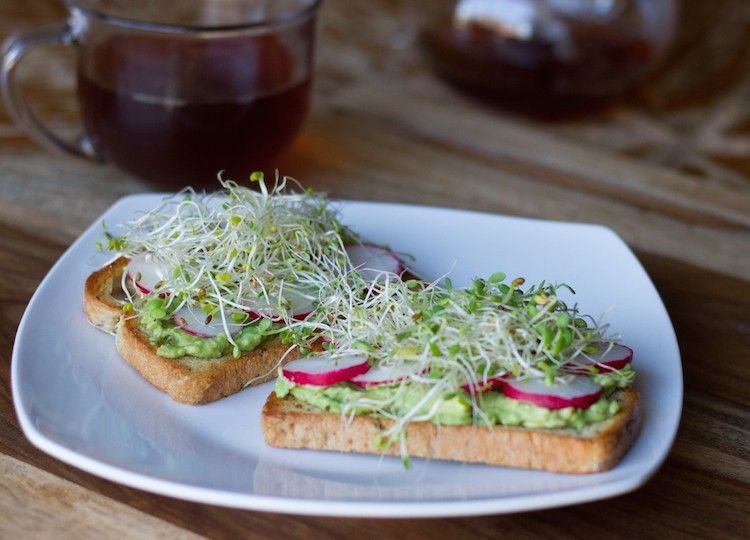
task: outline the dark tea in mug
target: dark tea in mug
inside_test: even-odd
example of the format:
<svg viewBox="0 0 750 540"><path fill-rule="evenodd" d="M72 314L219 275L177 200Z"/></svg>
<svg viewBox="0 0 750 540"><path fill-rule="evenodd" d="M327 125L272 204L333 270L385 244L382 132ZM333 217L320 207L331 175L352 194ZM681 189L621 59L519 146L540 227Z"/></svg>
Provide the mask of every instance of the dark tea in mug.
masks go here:
<svg viewBox="0 0 750 540"><path fill-rule="evenodd" d="M136 175L158 183L179 185L213 183L219 170L224 170L229 178L244 178L250 171L270 166L289 145L301 127L308 108L310 92L310 73L298 68L290 47L295 46L272 35L206 40L171 37L118 36L90 49L80 65L78 76L78 92L85 130L98 153L107 160Z"/></svg>
<svg viewBox="0 0 750 540"><path fill-rule="evenodd" d="M70 14L66 22L13 37L4 49L0 83L5 103L14 120L41 144L75 156L109 162L155 184L167 186L216 186L217 173L224 170L226 177L242 180L254 170L272 168L300 130L309 106L316 16L322 0L65 0ZM58 137L36 117L24 98L16 77L18 62L33 48L54 45L73 45L77 55L78 96L83 122L83 133L73 141Z"/></svg>

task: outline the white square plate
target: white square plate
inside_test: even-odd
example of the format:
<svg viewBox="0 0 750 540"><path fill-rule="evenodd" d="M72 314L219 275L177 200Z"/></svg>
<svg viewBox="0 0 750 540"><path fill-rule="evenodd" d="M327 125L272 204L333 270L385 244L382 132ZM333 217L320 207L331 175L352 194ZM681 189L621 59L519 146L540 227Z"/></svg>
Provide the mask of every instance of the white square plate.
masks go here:
<svg viewBox="0 0 750 540"><path fill-rule="evenodd" d="M264 444L259 423L260 409L273 384L254 387L217 402L198 407L178 404L150 386L116 354L112 337L89 326L81 310L82 284L99 260L93 246L101 238L100 218L73 244L49 272L30 301L19 328L12 357L12 386L14 402L25 435L40 449L76 467L117 482L164 495L218 505L266 511L341 516L422 517L473 515L519 511L578 503L622 494L642 485L666 457L679 423L683 389L680 357L672 325L655 288L635 256L615 233L601 226L544 221L435 208L343 201L340 205L343 220L366 238L416 256L415 271L430 279L449 272L455 284L466 284L470 278L500 271L535 282L545 279L573 284L583 311L596 315L606 312L612 326L635 351L636 385L642 395L644 422L641 434L622 462L609 472L590 475L572 475L415 459L412 470L405 470L398 458L270 448ZM129 196L117 202L102 217L109 224L118 224L159 203L160 194Z"/></svg>

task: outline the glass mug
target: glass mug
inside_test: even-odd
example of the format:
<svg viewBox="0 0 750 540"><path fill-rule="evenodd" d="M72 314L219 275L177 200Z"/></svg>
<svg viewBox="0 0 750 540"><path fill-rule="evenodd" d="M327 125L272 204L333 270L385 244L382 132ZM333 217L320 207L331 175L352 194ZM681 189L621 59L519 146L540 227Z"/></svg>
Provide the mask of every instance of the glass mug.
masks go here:
<svg viewBox="0 0 750 540"><path fill-rule="evenodd" d="M70 17L65 24L10 38L3 48L1 82L6 105L16 122L41 144L79 157L110 161L126 171L153 182L167 185L212 184L219 170L225 170L227 177L241 179L254 170L271 166L290 144L301 127L309 106L316 16L321 0L82 0L67 1ZM36 118L22 96L14 72L21 58L36 45L75 44L77 55L77 85L84 132L76 142L65 141L53 134Z"/></svg>

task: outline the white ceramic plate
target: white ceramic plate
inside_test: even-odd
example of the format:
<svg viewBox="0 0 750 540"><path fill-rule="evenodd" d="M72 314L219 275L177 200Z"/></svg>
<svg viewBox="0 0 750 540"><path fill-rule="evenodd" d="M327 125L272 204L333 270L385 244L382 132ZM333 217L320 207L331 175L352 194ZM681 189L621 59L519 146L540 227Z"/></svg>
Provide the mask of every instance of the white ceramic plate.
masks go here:
<svg viewBox="0 0 750 540"><path fill-rule="evenodd" d="M609 472L590 475L572 475L414 459L412 470L406 471L398 458L269 448L263 441L259 424L260 409L273 383L249 389L218 402L198 407L177 404L145 382L116 353L112 337L89 326L81 310L83 280L102 260L95 256L94 244L102 235L98 219L55 264L32 298L19 326L12 359L12 386L14 401L23 431L35 446L67 463L110 480L168 496L233 507L279 512L343 516L435 517L511 512L579 503L621 494L641 486L666 457L678 426L682 400L681 361L672 325L656 290L635 256L615 233L601 226L543 221L436 208L357 202L340 203L343 220L366 238L416 256L415 270L432 279L450 271L455 284L465 284L472 276L486 276L498 270L535 282L545 278L573 284L584 312L604 314L634 351L645 420L641 434L622 462ZM122 198L101 217L112 225L158 204L160 195L140 195Z"/></svg>

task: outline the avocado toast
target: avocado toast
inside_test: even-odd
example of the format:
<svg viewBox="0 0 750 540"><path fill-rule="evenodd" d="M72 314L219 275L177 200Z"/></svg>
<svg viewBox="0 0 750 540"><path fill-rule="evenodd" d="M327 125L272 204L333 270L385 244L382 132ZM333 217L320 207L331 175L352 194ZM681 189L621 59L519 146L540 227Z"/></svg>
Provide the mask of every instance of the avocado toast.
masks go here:
<svg viewBox="0 0 750 540"><path fill-rule="evenodd" d="M210 402L238 391L248 384L255 385L271 379L279 362L289 348L277 339L267 339L251 350L244 351L236 358L230 354L219 354L213 358L199 358L186 354L172 358L159 355L135 317L123 317L121 279L129 260L119 256L116 260L90 275L84 287L84 310L90 322L102 330L115 334L117 350L124 359L155 387L169 394L175 401L192 404L200 404ZM290 350L287 356L289 360L297 357L296 351ZM189 334L184 338L191 339Z"/></svg>
<svg viewBox="0 0 750 540"><path fill-rule="evenodd" d="M306 317L318 300L318 290L332 269L349 263L344 242L356 242L354 235L340 224L325 198L312 192L288 193L287 178L278 179L268 190L261 173L253 173L251 180L258 182L258 191L220 179L224 191L209 195L197 194L188 189L166 199L160 206L123 225L118 235L105 230L105 239L97 248L116 252L118 258L89 276L84 286L83 308L90 323L104 331L115 332L118 351L145 379L177 401L194 404L209 402L273 378L277 366L300 355L295 344L281 342L280 333L286 321Z"/></svg>
<svg viewBox="0 0 750 540"><path fill-rule="evenodd" d="M631 367L632 351L605 334L608 328L561 300L567 285L541 284L522 291L522 278L505 283L505 276L499 272L486 279L476 279L466 289L454 289L449 281L443 285L395 280L366 284L351 278L332 284L336 290L327 292L328 303L292 328L313 328L327 337L327 350L289 363L279 370L275 391L266 401L261 418L265 441L272 446L400 455L407 465L411 456L543 469L557 472L586 473L610 469L630 447L640 427L639 396L631 387L635 373ZM324 313L338 313L333 319Z"/></svg>

